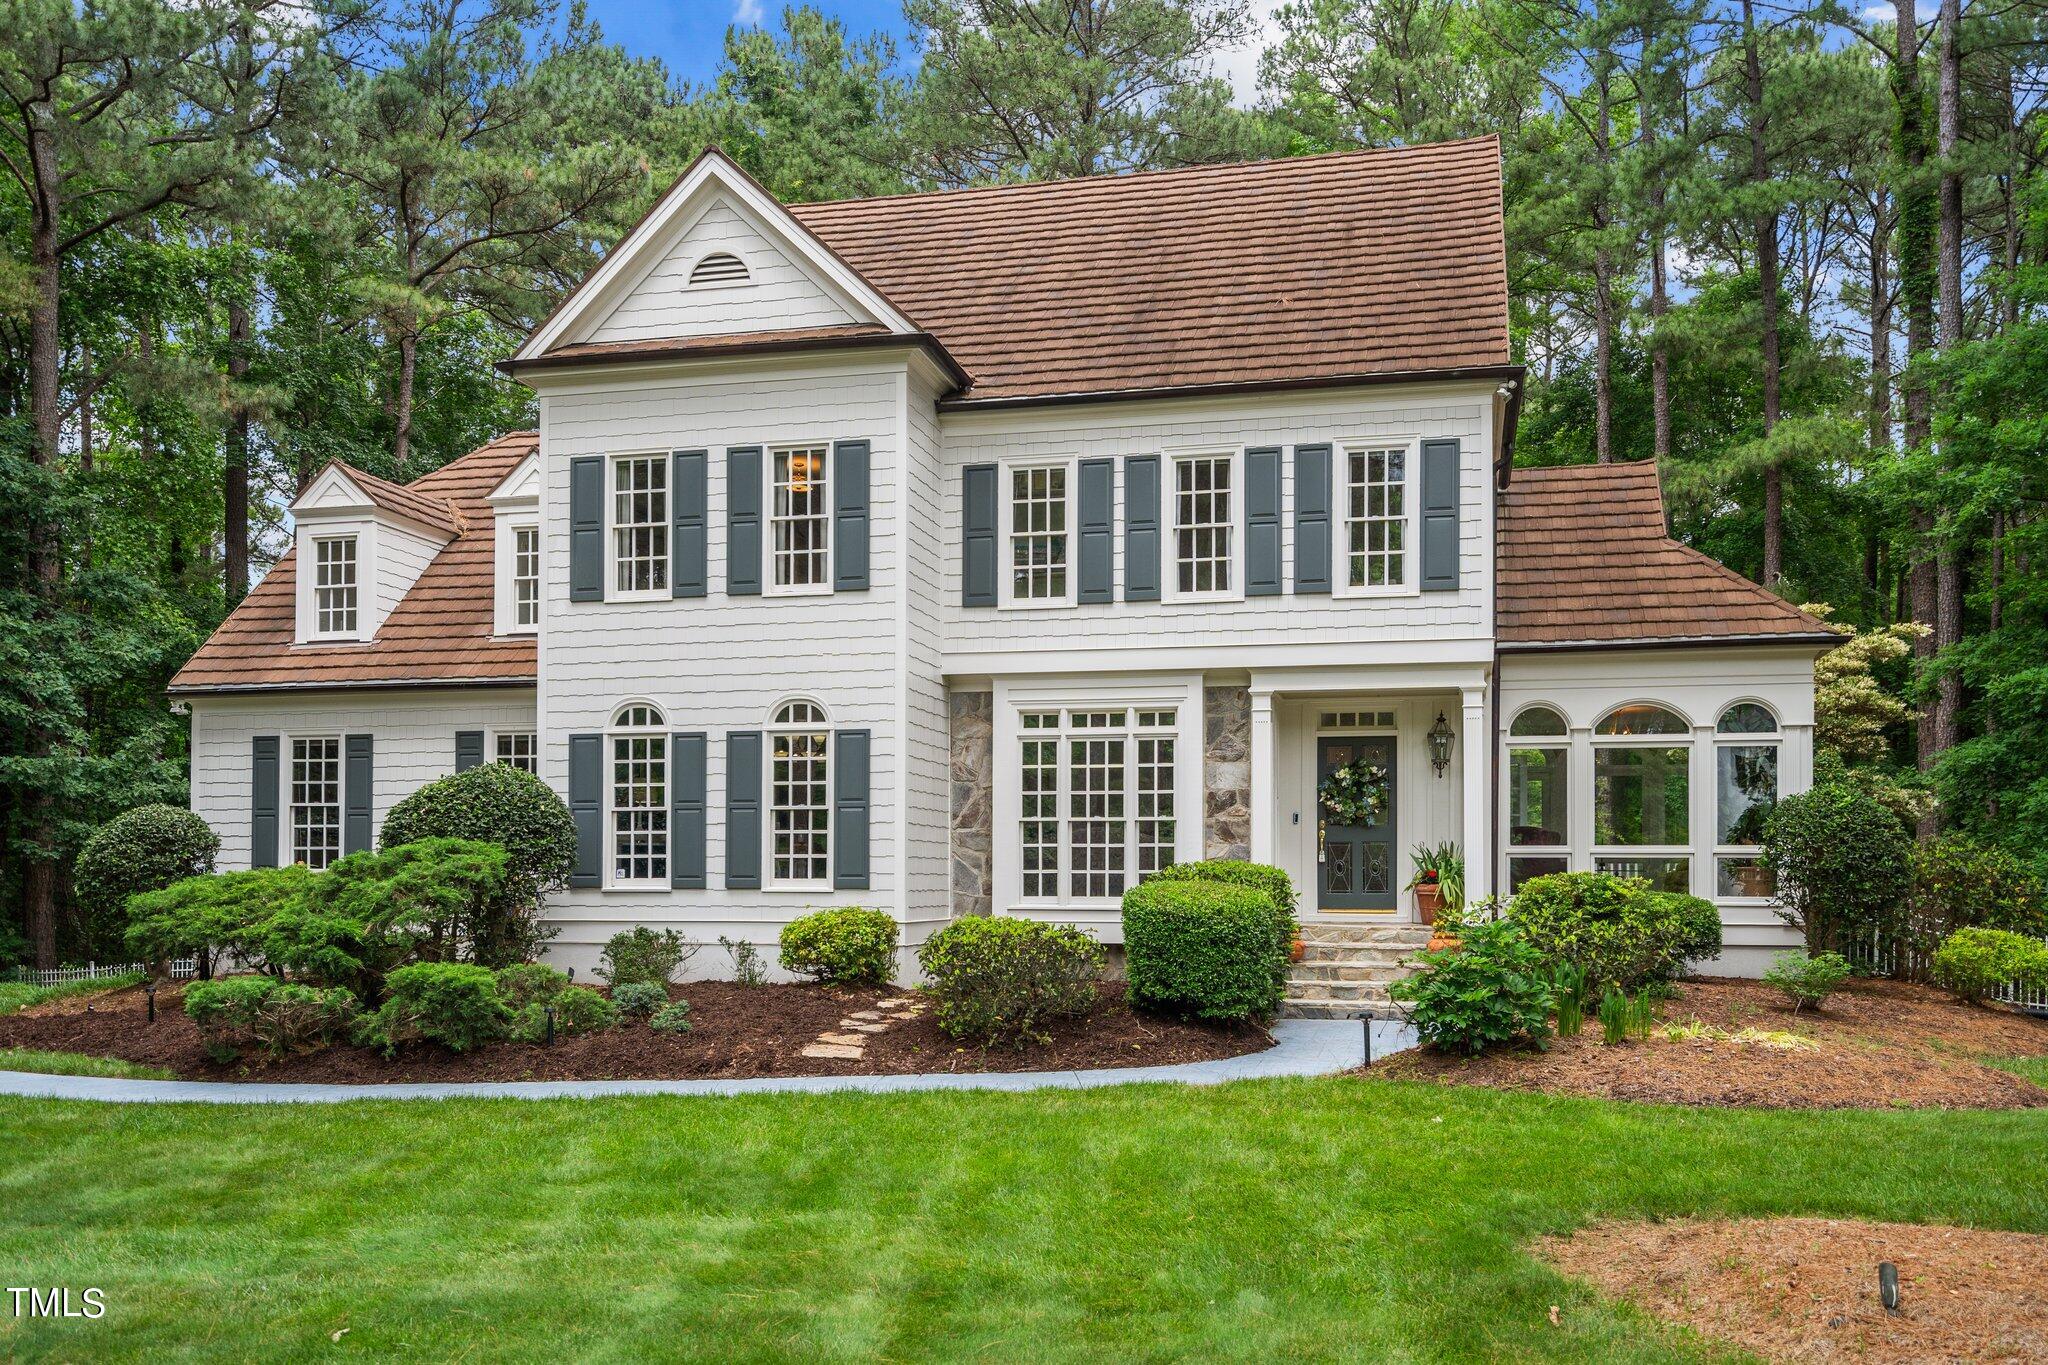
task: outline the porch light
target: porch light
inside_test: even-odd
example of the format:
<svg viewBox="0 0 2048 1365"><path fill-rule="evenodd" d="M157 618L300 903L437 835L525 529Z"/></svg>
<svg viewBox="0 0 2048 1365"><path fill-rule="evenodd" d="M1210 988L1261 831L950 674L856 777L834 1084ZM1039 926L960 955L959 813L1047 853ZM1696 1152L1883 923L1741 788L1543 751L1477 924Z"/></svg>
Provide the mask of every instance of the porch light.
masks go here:
<svg viewBox="0 0 2048 1365"><path fill-rule="evenodd" d="M1427 735L1432 765L1436 775L1441 778L1449 764L1455 739L1444 714L1440 711Z"/></svg>

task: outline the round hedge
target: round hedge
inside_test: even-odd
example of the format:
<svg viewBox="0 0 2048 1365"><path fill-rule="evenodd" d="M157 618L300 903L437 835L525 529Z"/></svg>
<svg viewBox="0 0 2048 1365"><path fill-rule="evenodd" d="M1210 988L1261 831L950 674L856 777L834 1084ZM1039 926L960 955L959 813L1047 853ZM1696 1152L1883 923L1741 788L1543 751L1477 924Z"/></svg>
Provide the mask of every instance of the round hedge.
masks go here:
<svg viewBox="0 0 2048 1365"><path fill-rule="evenodd" d="M1765 825L1763 861L1777 874L1776 896L1786 920L1803 931L1810 954L1844 948L1892 925L1901 914L1912 885L1911 838L1897 817L1871 795L1845 783L1828 783L1780 800Z"/></svg>
<svg viewBox="0 0 2048 1365"><path fill-rule="evenodd" d="M1153 877L1124 893L1122 915L1129 994L1136 1004L1211 1020L1239 1020L1270 1015L1281 1003L1287 971L1287 942L1275 929L1280 913L1271 893L1257 887L1215 880Z"/></svg>
<svg viewBox="0 0 2048 1365"><path fill-rule="evenodd" d="M935 1001L938 1027L954 1037L991 1043L1048 1042L1047 1020L1082 1015L1094 1007L1105 954L1099 941L1073 928L1007 916L971 916L955 921L926 940L917 950L918 963L927 976L926 993Z"/></svg>
<svg viewBox="0 0 2048 1365"><path fill-rule="evenodd" d="M1653 892L1644 880L1591 872L1572 872L1533 877L1518 890L1509 913L1532 945L1552 964L1572 963L1584 968L1588 986L1596 992L1609 984L1627 992L1648 982L1677 976L1686 959L1719 950L1719 918L1710 904L1685 895Z"/></svg>
<svg viewBox="0 0 2048 1365"><path fill-rule="evenodd" d="M820 910L791 921L781 930L779 963L787 970L827 984L887 985L894 974L899 931L895 919L887 911L855 907Z"/></svg>
<svg viewBox="0 0 2048 1365"><path fill-rule="evenodd" d="M576 863L576 832L573 818L562 800L535 776L504 763L489 763L426 784L391 808L381 830L381 845L390 848L431 838L469 839L495 843L507 850L509 871L529 882L537 894L565 888Z"/></svg>
<svg viewBox="0 0 2048 1365"><path fill-rule="evenodd" d="M127 905L131 896L163 889L184 879L213 871L221 840L201 818L188 809L155 803L130 809L107 822L86 841L74 865L74 884L80 907L85 911L93 944L118 945L128 921Z"/></svg>

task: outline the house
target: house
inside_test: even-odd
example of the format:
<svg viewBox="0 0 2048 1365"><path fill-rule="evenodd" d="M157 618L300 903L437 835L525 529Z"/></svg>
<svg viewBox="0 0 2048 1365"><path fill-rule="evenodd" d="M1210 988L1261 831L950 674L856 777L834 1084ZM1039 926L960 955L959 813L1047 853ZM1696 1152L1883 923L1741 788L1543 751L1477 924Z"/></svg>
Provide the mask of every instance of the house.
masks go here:
<svg viewBox="0 0 2048 1365"><path fill-rule="evenodd" d="M1814 658L1834 641L1816 620L1667 537L1655 467L1512 468L1522 369L1510 361L1498 146L1483 138L1421 148L788 207L715 152L703 156L503 366L538 395L539 421L403 487L333 464L295 502L296 545L173 680L192 712L193 805L223 837L223 866L326 861L370 844L389 805L435 776L488 760L528 767L567 798L582 839L574 886L554 901L557 960L587 966L611 933L641 923L771 944L788 919L828 903L886 906L901 922L906 951L956 916L992 912L1071 922L1116 942L1120 891L1166 862L1224 855L1276 862L1296 879L1312 934L1365 951L1414 922L1410 859L1417 844L1460 844L1475 898L1554 869L1613 869L1715 899L1728 922L1727 970L1753 971L1794 939L1776 920L1756 857L1760 811L1811 780Z"/></svg>

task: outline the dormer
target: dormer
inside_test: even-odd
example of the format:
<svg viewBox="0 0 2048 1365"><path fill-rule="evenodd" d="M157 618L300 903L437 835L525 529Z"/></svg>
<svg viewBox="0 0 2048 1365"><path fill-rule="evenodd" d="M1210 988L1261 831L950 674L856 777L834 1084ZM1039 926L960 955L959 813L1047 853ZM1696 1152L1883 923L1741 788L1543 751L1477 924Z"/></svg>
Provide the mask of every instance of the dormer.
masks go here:
<svg viewBox="0 0 2048 1365"><path fill-rule="evenodd" d="M296 526L296 619L294 639L298 644L368 642L436 555L461 532L458 516L448 503L334 461L325 468L290 507Z"/></svg>
<svg viewBox="0 0 2048 1365"><path fill-rule="evenodd" d="M528 456L487 496L494 515L494 635L505 636L538 633L541 612L540 523L539 504L541 481L538 453Z"/></svg>

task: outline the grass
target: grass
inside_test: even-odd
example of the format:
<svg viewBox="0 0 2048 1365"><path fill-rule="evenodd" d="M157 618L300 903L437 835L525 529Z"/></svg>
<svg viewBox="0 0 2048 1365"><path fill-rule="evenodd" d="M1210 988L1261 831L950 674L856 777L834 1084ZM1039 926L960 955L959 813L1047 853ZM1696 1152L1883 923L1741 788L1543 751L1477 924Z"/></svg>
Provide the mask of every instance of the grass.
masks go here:
<svg viewBox="0 0 2048 1365"><path fill-rule="evenodd" d="M2048 1057L2007 1057L1985 1056L1978 1059L1986 1065L2016 1074L2048 1089Z"/></svg>
<svg viewBox="0 0 2048 1365"><path fill-rule="evenodd" d="M14 1283L101 1287L110 1308L99 1322L0 1319L0 1358L300 1358L340 1353L486 1359L1399 1359L1658 1360L1709 1357L1703 1344L1575 1287L1526 1255L1527 1239L1605 1217L1796 1214L1957 1223L2048 1233L2048 1113L1791 1112L1700 1110L1336 1078L1186 1090L1158 1085L1098 1091L222 1107L0 1101L0 1259Z"/></svg>
<svg viewBox="0 0 2048 1365"><path fill-rule="evenodd" d="M124 989L140 984L146 979L143 973L127 973L116 976L45 986L14 982L0 983L0 1017L59 998Z"/></svg>
<svg viewBox="0 0 2048 1365"><path fill-rule="evenodd" d="M0 1048L0 1071L24 1072L42 1074L160 1080L174 1079L174 1073L166 1069L128 1062L120 1059L73 1053L17 1048Z"/></svg>

